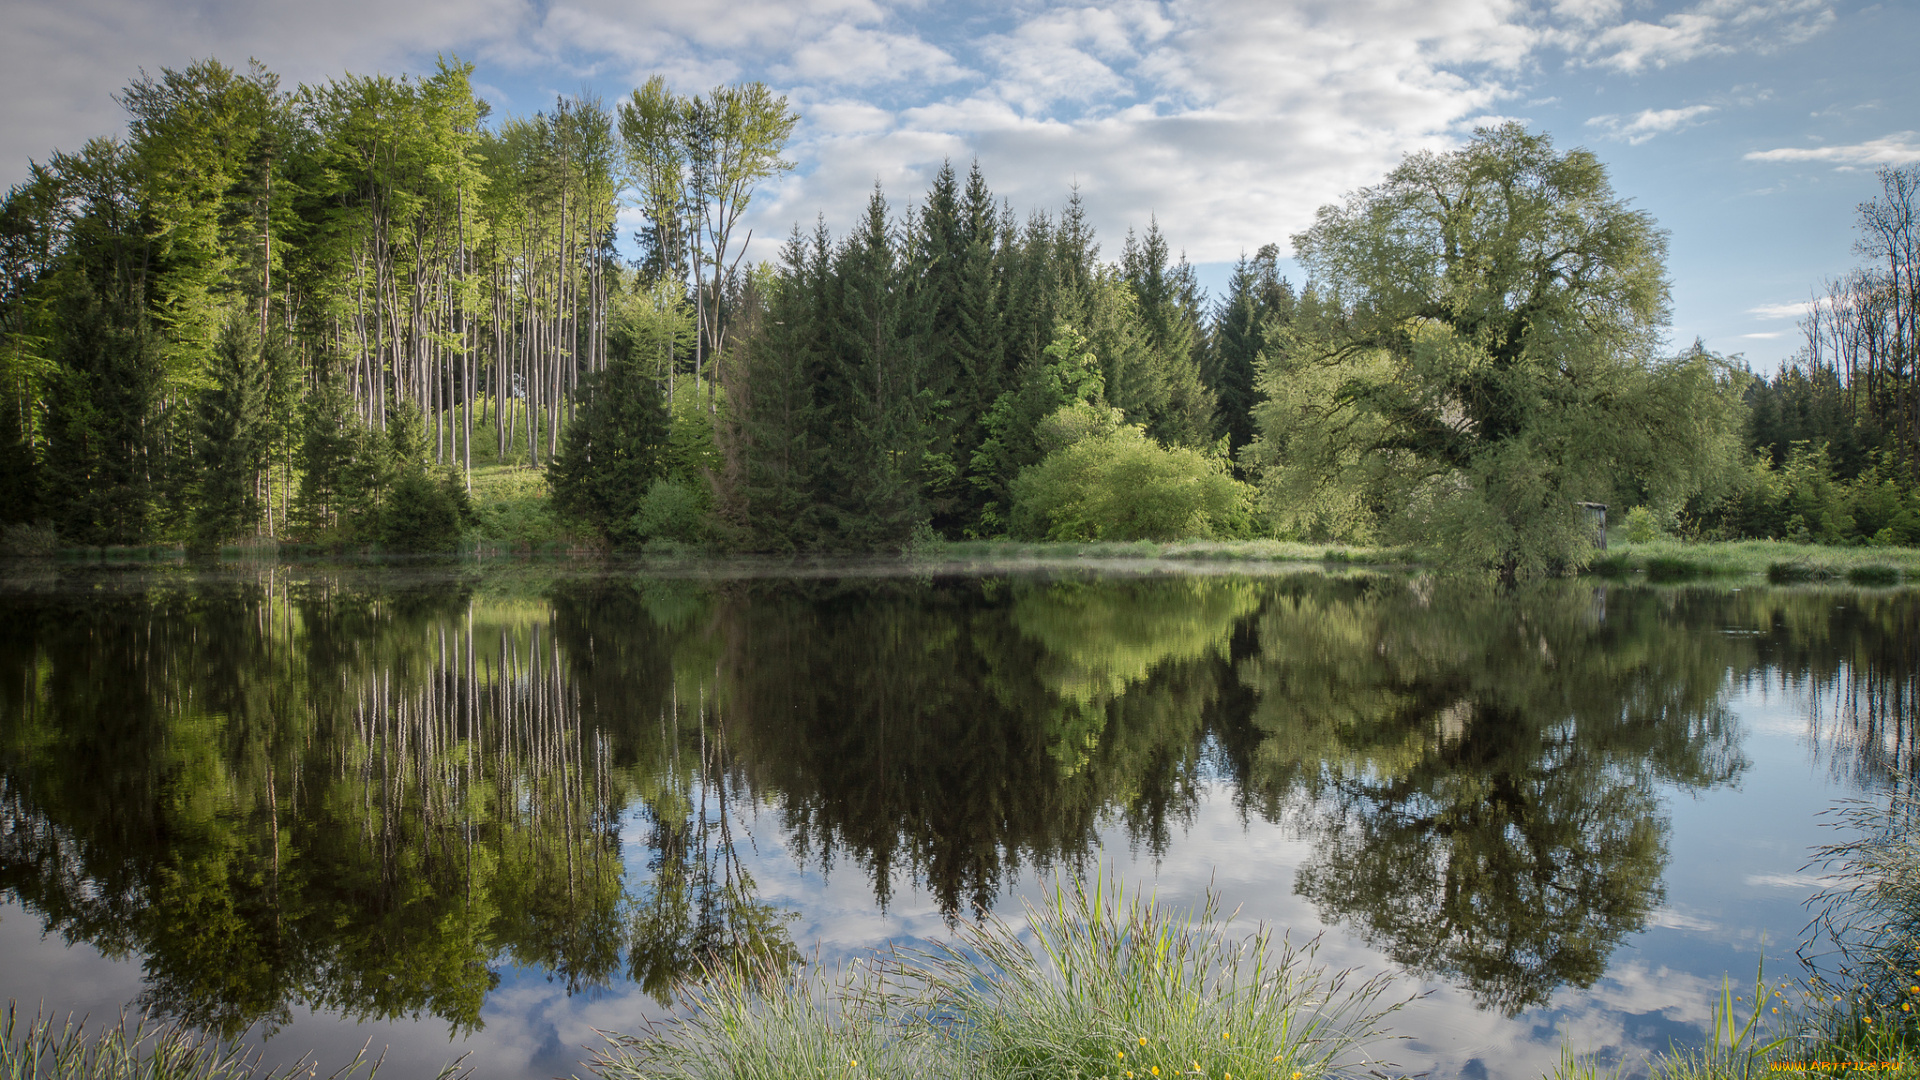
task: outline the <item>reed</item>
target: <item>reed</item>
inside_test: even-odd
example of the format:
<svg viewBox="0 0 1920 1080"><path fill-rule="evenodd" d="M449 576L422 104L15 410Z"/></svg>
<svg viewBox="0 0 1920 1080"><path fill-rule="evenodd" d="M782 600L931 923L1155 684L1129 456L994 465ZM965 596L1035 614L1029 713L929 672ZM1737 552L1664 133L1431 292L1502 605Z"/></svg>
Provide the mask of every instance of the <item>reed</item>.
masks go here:
<svg viewBox="0 0 1920 1080"><path fill-rule="evenodd" d="M125 1011L112 1026L90 1027L86 1018L60 1017L38 1011L29 1017L10 1001L0 1031L0 1080L288 1080L317 1077L318 1063L309 1055L286 1067L264 1071L260 1049L166 1022L153 1023L146 1014L130 1021ZM369 1059L364 1045L351 1061L329 1074L326 1080L346 1080L363 1075L374 1080L385 1054ZM434 1080L464 1080L472 1074L459 1059L443 1068Z"/></svg>

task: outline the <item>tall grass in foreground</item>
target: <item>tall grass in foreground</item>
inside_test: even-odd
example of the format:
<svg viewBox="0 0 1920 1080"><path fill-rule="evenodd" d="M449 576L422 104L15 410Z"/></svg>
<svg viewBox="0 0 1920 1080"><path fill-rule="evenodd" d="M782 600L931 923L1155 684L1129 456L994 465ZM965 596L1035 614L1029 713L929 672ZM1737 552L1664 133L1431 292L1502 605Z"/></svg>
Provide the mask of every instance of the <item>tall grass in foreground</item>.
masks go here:
<svg viewBox="0 0 1920 1080"><path fill-rule="evenodd" d="M131 1023L123 1012L117 1024L89 1030L85 1019L76 1022L70 1014L63 1019L37 1012L29 1018L19 1011L17 1002L9 1002L0 1036L0 1080L288 1080L318 1076L318 1066L310 1055L285 1068L262 1072L261 1052L190 1029L165 1023L150 1026L145 1015ZM364 1073L366 1080L375 1078L385 1054L369 1061L364 1045L350 1062L328 1075L326 1080L349 1080ZM458 1060L443 1068L434 1080L461 1080L471 1075Z"/></svg>
<svg viewBox="0 0 1920 1080"><path fill-rule="evenodd" d="M852 965L838 976L809 973L794 978L760 965L714 969L685 993L686 1013L640 1037L612 1036L591 1067L606 1080L833 1077L1155 1078L1179 1075L1289 1080L1340 1075L1376 1064L1364 1056L1394 1005L1382 1007L1385 976L1354 983L1349 972L1330 972L1314 964L1312 948L1299 949L1261 929L1246 938L1231 938L1211 894L1198 910L1170 912L1151 900L1123 900L1117 885L1076 879L1057 883L1044 904L1028 904L1023 925L992 918L959 927L956 942L928 952L900 952Z"/></svg>

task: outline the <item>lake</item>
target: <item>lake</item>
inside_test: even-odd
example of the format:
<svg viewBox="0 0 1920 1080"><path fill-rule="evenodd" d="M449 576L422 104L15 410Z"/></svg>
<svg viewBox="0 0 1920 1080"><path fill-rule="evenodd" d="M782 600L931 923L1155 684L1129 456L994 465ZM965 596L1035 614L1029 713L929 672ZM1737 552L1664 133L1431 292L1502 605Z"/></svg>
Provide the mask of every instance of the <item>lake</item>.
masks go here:
<svg viewBox="0 0 1920 1080"><path fill-rule="evenodd" d="M1060 873L1107 873L1179 907L1214 891L1250 933L1261 920L1319 944L1321 963L1398 974L1400 1042L1379 1051L1408 1070L1467 1077L1539 1077L1564 1041L1629 1062L1700 1034L1724 976L1793 975L1826 808L1914 774L1920 592L1727 583L1651 587L1581 578L1509 589L1416 574L1128 561L1006 565L850 560L797 563L106 566L51 562L0 569L0 996L103 1017L138 1008L262 1043L269 1061L343 1062L370 1036L395 1078L426 1074L464 1051L481 1078L584 1076L582 1045L664 1014L672 984L710 954L751 948L830 965L886 945L941 941L959 919L1012 918Z"/></svg>

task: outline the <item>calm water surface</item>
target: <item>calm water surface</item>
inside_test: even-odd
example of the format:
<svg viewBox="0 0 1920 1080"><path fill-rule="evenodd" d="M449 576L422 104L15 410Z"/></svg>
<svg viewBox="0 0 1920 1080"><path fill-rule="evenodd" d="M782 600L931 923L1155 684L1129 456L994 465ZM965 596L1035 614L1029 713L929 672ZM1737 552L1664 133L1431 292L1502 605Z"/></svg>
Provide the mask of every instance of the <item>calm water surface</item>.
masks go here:
<svg viewBox="0 0 1920 1080"><path fill-rule="evenodd" d="M1540 1076L1564 1039L1632 1061L1700 1031L1723 974L1788 969L1816 880L1804 867L1824 808L1912 773L1920 592L1731 587L1649 588L1566 581L1512 591L1403 575L1167 573L1163 564L967 569L852 563L672 575L630 567L9 568L0 572L0 996L108 1016L127 1004L265 1042L269 1060L342 1061L367 1038L390 1047L387 1075L409 1077L469 1050L482 1078L569 1076L599 1029L632 1029L661 1010L673 980L711 951L755 947L832 962L893 942L929 941L987 910L1012 918L1058 871L1108 871L1180 904L1215 889L1242 917L1324 937L1320 958L1432 991L1399 1015L1394 1061L1444 1077Z"/></svg>

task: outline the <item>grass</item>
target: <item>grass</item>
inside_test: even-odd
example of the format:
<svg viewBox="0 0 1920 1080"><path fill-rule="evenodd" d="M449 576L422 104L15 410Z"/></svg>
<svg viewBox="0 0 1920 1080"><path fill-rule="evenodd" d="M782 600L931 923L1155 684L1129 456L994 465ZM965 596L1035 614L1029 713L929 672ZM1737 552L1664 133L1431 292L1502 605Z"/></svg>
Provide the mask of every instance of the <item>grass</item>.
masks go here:
<svg viewBox="0 0 1920 1080"><path fill-rule="evenodd" d="M1147 1080L1179 1074L1281 1080L1357 1075L1380 1064L1366 1057L1392 1007L1380 1005L1386 983L1378 978L1359 982L1315 964L1313 950L1276 942L1266 929L1235 939L1211 895L1198 910L1173 912L1148 899L1124 900L1116 883L1059 880L1044 904L1029 904L1019 924L994 918L960 926L954 944L928 952L891 953L855 963L831 977L813 970L794 975L765 964L710 969L683 993L684 1013L638 1037L612 1036L590 1066L604 1080L783 1080L800 1077L988 1076L1013 1080L1066 1077Z"/></svg>
<svg viewBox="0 0 1920 1080"><path fill-rule="evenodd" d="M117 1024L89 1029L87 1021L36 1013L28 1018L10 1001L0 1033L0 1080L289 1080L317 1076L318 1064L309 1055L282 1069L262 1070L261 1051L169 1023L150 1024L145 1015L131 1023L123 1012ZM378 1072L385 1053L369 1061L365 1045L354 1058L327 1076L329 1080L343 1080L362 1075L371 1080ZM472 1074L458 1059L443 1068L434 1080L462 1080Z"/></svg>
<svg viewBox="0 0 1920 1080"><path fill-rule="evenodd" d="M1856 585L1895 585L1904 580L1920 580L1920 548L1840 547L1767 540L1692 542L1664 539L1638 543L1616 539L1588 565L1587 573L1616 577L1642 572L1651 580L1681 580L1712 576L1764 576L1776 583L1846 580Z"/></svg>

